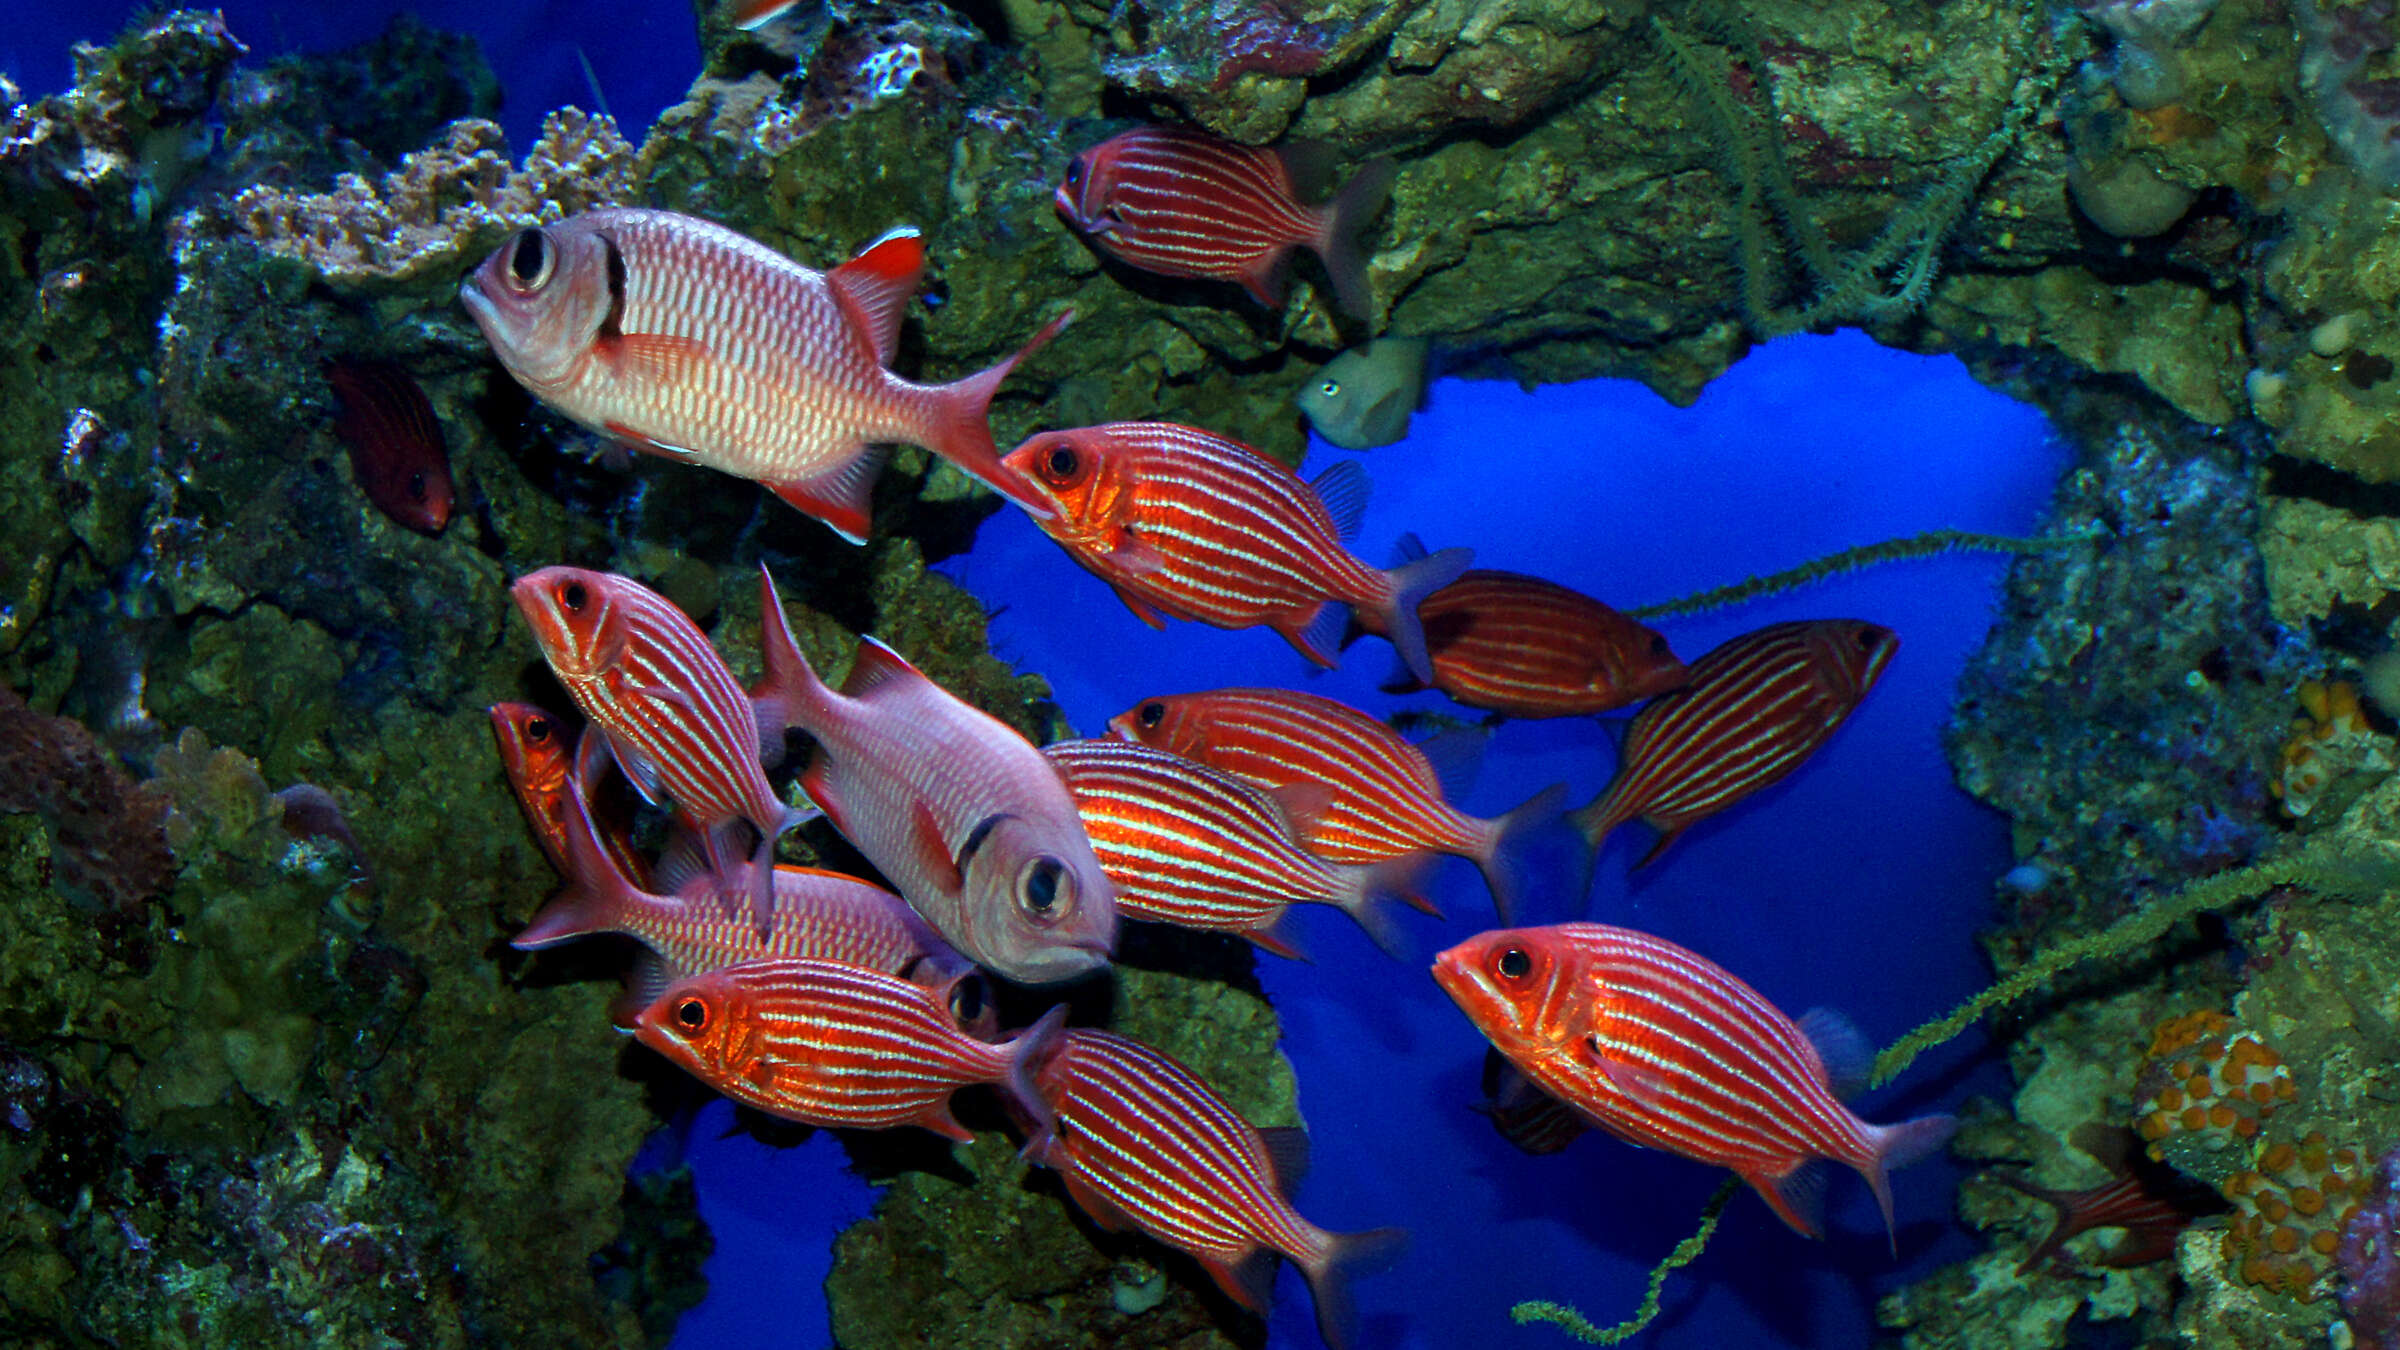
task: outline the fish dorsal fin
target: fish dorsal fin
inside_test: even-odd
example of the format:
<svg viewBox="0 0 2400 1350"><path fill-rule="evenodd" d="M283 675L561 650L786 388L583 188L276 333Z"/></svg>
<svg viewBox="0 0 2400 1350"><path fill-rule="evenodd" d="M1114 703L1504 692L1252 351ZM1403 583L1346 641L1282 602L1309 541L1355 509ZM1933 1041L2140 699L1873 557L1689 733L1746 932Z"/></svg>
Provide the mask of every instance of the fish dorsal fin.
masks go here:
<svg viewBox="0 0 2400 1350"><path fill-rule="evenodd" d="M1354 539L1360 527L1371 491L1371 480L1362 466L1355 460L1340 460L1328 466L1309 483L1323 504L1331 520L1338 538L1347 543Z"/></svg>
<svg viewBox="0 0 2400 1350"><path fill-rule="evenodd" d="M1334 147L1323 141L1303 140L1286 143L1274 151L1281 162L1297 203L1320 203L1333 193L1342 164L1341 157Z"/></svg>
<svg viewBox="0 0 2400 1350"><path fill-rule="evenodd" d="M925 682L927 677L887 644L871 636L863 636L842 688L843 695L858 699L872 699L878 690L887 692Z"/></svg>
<svg viewBox="0 0 2400 1350"><path fill-rule="evenodd" d="M689 973L671 961L644 947L636 956L626 975L622 995L610 1005L611 1021L620 1027L631 1028L640 1011L656 1001L668 987Z"/></svg>
<svg viewBox="0 0 2400 1350"><path fill-rule="evenodd" d="M826 276L837 303L874 350L878 364L888 366L894 353L907 303L918 290L927 257L920 230L903 225L887 232Z"/></svg>
<svg viewBox="0 0 2400 1350"><path fill-rule="evenodd" d="M872 527L872 489L890 453L887 447L862 446L854 457L823 472L800 478L765 483L775 494L796 509L823 522L850 543L863 544Z"/></svg>
<svg viewBox="0 0 2400 1350"><path fill-rule="evenodd" d="M1293 782L1263 787L1264 792L1281 810L1294 836L1306 833L1332 806L1338 795L1331 785L1315 780L1299 780Z"/></svg>
<svg viewBox="0 0 2400 1350"><path fill-rule="evenodd" d="M957 860L945 839L929 803L920 797L911 800L907 808L911 847L924 862L930 879L945 893L955 893L963 886L963 876Z"/></svg>
<svg viewBox="0 0 2400 1350"><path fill-rule="evenodd" d="M1481 726L1459 726L1445 729L1417 744L1416 748L1425 758L1446 801L1460 800L1471 790L1479 775L1490 732Z"/></svg>
<svg viewBox="0 0 2400 1350"><path fill-rule="evenodd" d="M1304 1127L1262 1127L1259 1131L1277 1192L1287 1200L1291 1198L1309 1170L1309 1136Z"/></svg>
<svg viewBox="0 0 2400 1350"><path fill-rule="evenodd" d="M652 885L658 895L680 895L693 883L707 878L708 870L701 840L689 831L676 828L652 869Z"/></svg>
<svg viewBox="0 0 2400 1350"><path fill-rule="evenodd" d="M1855 1096L1867 1086L1873 1066L1874 1049L1855 1024L1839 1012L1822 1007L1808 1009L1797 1020L1798 1029L1817 1051L1825 1067L1829 1086L1835 1097L1845 1101Z"/></svg>
<svg viewBox="0 0 2400 1350"><path fill-rule="evenodd" d="M1419 536L1412 532L1403 532L1395 544L1392 567L1398 568L1426 557L1429 551Z"/></svg>

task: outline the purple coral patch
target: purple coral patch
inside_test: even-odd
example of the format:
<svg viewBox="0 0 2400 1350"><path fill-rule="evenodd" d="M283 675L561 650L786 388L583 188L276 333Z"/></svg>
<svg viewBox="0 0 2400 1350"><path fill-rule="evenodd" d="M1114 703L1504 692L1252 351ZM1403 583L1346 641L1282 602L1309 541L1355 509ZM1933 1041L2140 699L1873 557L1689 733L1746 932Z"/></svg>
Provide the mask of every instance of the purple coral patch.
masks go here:
<svg viewBox="0 0 2400 1350"><path fill-rule="evenodd" d="M2400 1350L2400 1146L2383 1156L2364 1202L2343 1231L2335 1262L2347 1284L2339 1298L2358 1350Z"/></svg>

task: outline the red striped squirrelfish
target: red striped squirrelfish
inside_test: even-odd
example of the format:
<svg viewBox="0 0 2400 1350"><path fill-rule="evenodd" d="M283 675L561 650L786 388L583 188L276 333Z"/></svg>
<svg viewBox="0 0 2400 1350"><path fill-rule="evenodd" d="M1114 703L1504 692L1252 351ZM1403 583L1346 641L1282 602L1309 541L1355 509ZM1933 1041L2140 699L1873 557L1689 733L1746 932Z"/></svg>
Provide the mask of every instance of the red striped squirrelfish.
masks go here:
<svg viewBox="0 0 2400 1350"><path fill-rule="evenodd" d="M1309 849L1338 864L1372 863L1418 852L1446 853L1470 859L1483 871L1503 918L1512 913L1517 887L1512 869L1513 845L1524 833L1556 818L1566 787L1555 785L1498 818L1469 817L1446 802L1438 773L1424 750L1363 712L1319 695L1273 688L1232 688L1146 700L1108 723L1113 734L1192 759L1268 787L1296 790L1297 832Z"/></svg>
<svg viewBox="0 0 2400 1350"><path fill-rule="evenodd" d="M1163 275L1238 282L1263 305L1280 310L1284 300L1286 263L1295 247L1307 246L1323 260L1339 308L1353 315L1368 315L1371 296L1357 236L1384 207L1394 174L1392 161L1378 158L1361 167L1331 199L1311 206L1300 201L1302 179L1318 184L1330 179L1330 160L1321 146L1297 145L1273 149L1242 145L1188 129L1142 126L1079 152L1071 161L1053 202L1061 218L1103 252L1134 267Z"/></svg>
<svg viewBox="0 0 2400 1350"><path fill-rule="evenodd" d="M574 797L587 802L596 785L578 777L578 740L555 715L533 704L503 701L488 708L505 774L540 847L562 878L574 875L567 842ZM649 884L650 864L633 846L630 829L619 819L603 820L593 811L594 834L619 872L637 884ZM584 755L584 772L605 766L603 761Z"/></svg>
<svg viewBox="0 0 2400 1350"><path fill-rule="evenodd" d="M333 428L347 450L355 479L372 502L395 520L425 535L440 535L454 509L454 492L443 435L432 405L413 377L403 367L387 362L338 360L327 363L326 374L342 405Z"/></svg>
<svg viewBox="0 0 2400 1350"><path fill-rule="evenodd" d="M747 820L760 836L753 858L752 891L758 916L768 913L773 895L771 869L775 840L809 814L783 804L766 781L762 756L781 749L782 725L752 703L701 631L667 599L628 577L556 565L519 578L510 589L554 674L594 727L605 733L611 754L645 799L671 806L698 833L711 870L730 875L731 825ZM769 688L788 686L793 676L772 650L766 654Z"/></svg>
<svg viewBox="0 0 2400 1350"><path fill-rule="evenodd" d="M462 284L461 297L511 376L559 413L635 448L758 482L855 542L869 532L871 489L891 442L921 444L1038 514L1038 498L999 463L986 418L988 402L1008 371L1065 326L1063 313L1010 358L954 384L915 385L888 370L907 303L918 287L925 260L923 241L914 229L893 230L830 273L819 273L714 223L665 211L607 208L520 231Z"/></svg>
<svg viewBox="0 0 2400 1350"><path fill-rule="evenodd" d="M1637 867L1653 860L1687 827L1788 776L1824 744L1871 690L1897 649L1898 637L1889 629L1857 619L1780 622L1730 640L1691 663L1687 687L1656 699L1634 716L1626 733L1615 778L1599 797L1570 816L1595 850L1615 826L1638 816L1660 833Z"/></svg>
<svg viewBox="0 0 2400 1350"><path fill-rule="evenodd" d="M1837 1099L1826 1058L1803 1028L1731 973L1687 949L1642 932L1590 922L1487 932L1438 955L1433 976L1484 1036L1539 1089L1575 1107L1619 1139L1732 1169L1790 1226L1807 1237L1820 1236L1812 1162L1823 1158L1856 1169L1870 1184L1890 1231L1893 1213L1887 1174L1938 1149L1956 1125L1951 1117L1937 1114L1883 1127L1864 1122ZM1826 1039L1857 1043L1847 1029Z"/></svg>
<svg viewBox="0 0 2400 1350"><path fill-rule="evenodd" d="M947 941L980 964L1016 981L1046 984L1085 975L1106 966L1116 935L1114 886L1094 856L1073 799L1050 762L1016 730L952 695L883 644L863 637L841 691L824 686L794 645L773 582L762 570L763 640L778 689L780 714L818 743L801 784L839 830Z"/></svg>
<svg viewBox="0 0 2400 1350"><path fill-rule="evenodd" d="M1067 1009L1058 1005L1033 1027L996 1044L974 1039L958 1027L940 994L895 976L841 962L800 958L771 958L746 962L676 981L638 1015L634 1032L641 1041L733 1100L784 1118L821 1127L881 1129L914 1124L963 1143L972 1137L949 1110L954 1090L979 1082L994 1084L1038 1141L1048 1133L1052 1115L1034 1084L1031 1069L1057 1039Z"/></svg>
<svg viewBox="0 0 2400 1350"><path fill-rule="evenodd" d="M536 950L602 932L635 937L653 958L636 964L621 1011L626 1016L653 1001L669 983L688 975L771 957L810 957L866 967L904 978L944 994L962 1023L988 1023L988 1009L975 967L940 938L898 895L855 876L813 868L777 864L773 871L774 904L763 920L746 913L745 894L729 894L725 880L701 868L675 878L669 894L658 894L632 880L601 844L581 788L569 782L563 800L567 883L510 942L520 950Z"/></svg>
<svg viewBox="0 0 2400 1350"><path fill-rule="evenodd" d="M1123 916L1191 928L1234 932L1281 956L1300 954L1276 929L1289 904L1307 902L1330 904L1349 913L1390 951L1393 941L1374 904L1388 894L1438 917L1438 911L1409 888L1425 856L1416 853L1373 866L1335 866L1307 851L1295 839L1285 813L1265 789L1189 759L1127 740L1107 738L1054 743L1043 749L1073 795L1100 864L1116 884L1118 911Z"/></svg>
<svg viewBox="0 0 2400 1350"><path fill-rule="evenodd" d="M1004 461L1031 481L1050 514L1037 523L1081 565L1110 584L1136 616L1156 628L1170 615L1228 629L1268 625L1314 664L1331 669L1348 608L1371 612L1412 671L1430 677L1416 605L1467 568L1472 552L1453 548L1387 572L1370 567L1344 547L1364 510L1369 483L1354 461L1337 461L1311 484L1246 445L1199 429L1165 422L1131 422L1036 434L1009 453Z"/></svg>
<svg viewBox="0 0 2400 1350"><path fill-rule="evenodd" d="M1234 1302L1263 1315L1270 1297L1276 1255L1290 1258L1307 1278L1316 1301L1318 1324L1329 1346L1344 1346L1355 1319L1347 1287L1350 1277L1396 1257L1405 1235L1395 1228L1348 1234L1328 1233L1296 1213L1287 1195L1305 1163L1306 1136L1299 1129L1258 1130L1186 1066L1151 1046L1102 1030L1069 1029L1037 1072L1038 1089L1057 1116L1053 1138L1028 1147L1026 1157L1058 1171L1071 1198L1104 1230L1135 1229L1195 1258Z"/></svg>
<svg viewBox="0 0 2400 1350"><path fill-rule="evenodd" d="M1383 688L1398 694L1431 686L1460 704L1523 719L1579 716L1612 711L1683 686L1689 673L1659 633L1593 598L1551 581L1510 572L1476 569L1423 599L1416 609L1433 669L1430 683L1402 672ZM1425 554L1413 535L1402 539L1403 562ZM1356 618L1361 630L1378 633L1377 616L1363 611Z"/></svg>

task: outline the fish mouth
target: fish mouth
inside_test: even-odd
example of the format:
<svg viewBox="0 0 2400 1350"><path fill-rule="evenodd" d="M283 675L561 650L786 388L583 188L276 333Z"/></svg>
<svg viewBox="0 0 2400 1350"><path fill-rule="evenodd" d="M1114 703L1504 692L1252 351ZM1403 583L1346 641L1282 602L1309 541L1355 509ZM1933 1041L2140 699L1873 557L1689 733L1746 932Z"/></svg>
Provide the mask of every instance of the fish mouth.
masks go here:
<svg viewBox="0 0 2400 1350"><path fill-rule="evenodd" d="M1437 984L1462 1010L1468 1010L1470 998L1490 997L1492 993L1477 971L1461 954L1461 949L1455 947L1439 953L1430 967L1430 973Z"/></svg>

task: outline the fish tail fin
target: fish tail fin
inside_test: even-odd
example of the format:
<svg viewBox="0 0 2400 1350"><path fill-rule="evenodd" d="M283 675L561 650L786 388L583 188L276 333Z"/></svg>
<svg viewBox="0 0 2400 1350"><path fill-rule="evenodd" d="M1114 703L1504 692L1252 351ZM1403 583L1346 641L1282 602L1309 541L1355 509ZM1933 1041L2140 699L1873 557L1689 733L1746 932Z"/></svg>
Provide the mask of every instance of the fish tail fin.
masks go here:
<svg viewBox="0 0 2400 1350"><path fill-rule="evenodd" d="M1377 609L1383 628L1411 675L1426 685L1433 684L1433 670L1416 607L1428 596L1455 581L1472 564L1472 549L1447 548L1384 572L1390 586L1390 597Z"/></svg>
<svg viewBox="0 0 2400 1350"><path fill-rule="evenodd" d="M1484 846L1475 859L1493 895L1497 914L1503 925L1512 921L1522 886L1521 854L1524 836L1558 819L1569 789L1565 783L1552 785L1493 821Z"/></svg>
<svg viewBox="0 0 2400 1350"><path fill-rule="evenodd" d="M1345 884L1343 890L1335 899L1335 905L1352 916L1382 951L1399 959L1405 959L1405 950L1391 916L1381 902L1392 899L1439 919L1443 916L1417 889L1422 874L1435 855L1418 851L1372 864L1334 868Z"/></svg>
<svg viewBox="0 0 2400 1350"><path fill-rule="evenodd" d="M1004 463L989 431L989 403L1000 385L1015 366L1052 340L1073 319L1072 309L1058 314L1014 354L974 375L934 388L935 408L923 432L925 446L989 486L1039 520L1054 514L1041 496L1019 472Z"/></svg>
<svg viewBox="0 0 2400 1350"><path fill-rule="evenodd" d="M1056 1109L1040 1091L1036 1074L1058 1046L1065 1032L1068 1005L1058 1004L1029 1028L1001 1044L999 1051L1006 1068L999 1086L1014 1116L1029 1136L1021 1156L1038 1159L1048 1155L1057 1139Z"/></svg>
<svg viewBox="0 0 2400 1350"><path fill-rule="evenodd" d="M1319 1332L1330 1350L1346 1350L1356 1340L1357 1310L1350 1288L1352 1281L1387 1269L1405 1255L1408 1239L1406 1231L1395 1227L1352 1233L1327 1235L1321 1250L1299 1264L1314 1297Z"/></svg>
<svg viewBox="0 0 2400 1350"><path fill-rule="evenodd" d="M519 950L535 950L591 934L618 931L639 893L599 840L581 784L571 775L563 791L567 808L563 813L563 843L568 865L567 882L510 941Z"/></svg>
<svg viewBox="0 0 2400 1350"><path fill-rule="evenodd" d="M1372 297L1361 236L1387 203L1397 168L1390 158L1377 158L1360 167L1326 208L1324 231L1314 243L1331 281L1337 306L1346 313L1362 318L1369 316Z"/></svg>
<svg viewBox="0 0 2400 1350"><path fill-rule="evenodd" d="M1896 1260L1896 1222L1887 1174L1933 1154L1946 1144L1959 1125L1955 1117L1945 1114L1934 1114L1886 1126L1872 1127L1875 1152L1858 1170L1872 1188L1887 1229L1892 1254Z"/></svg>

